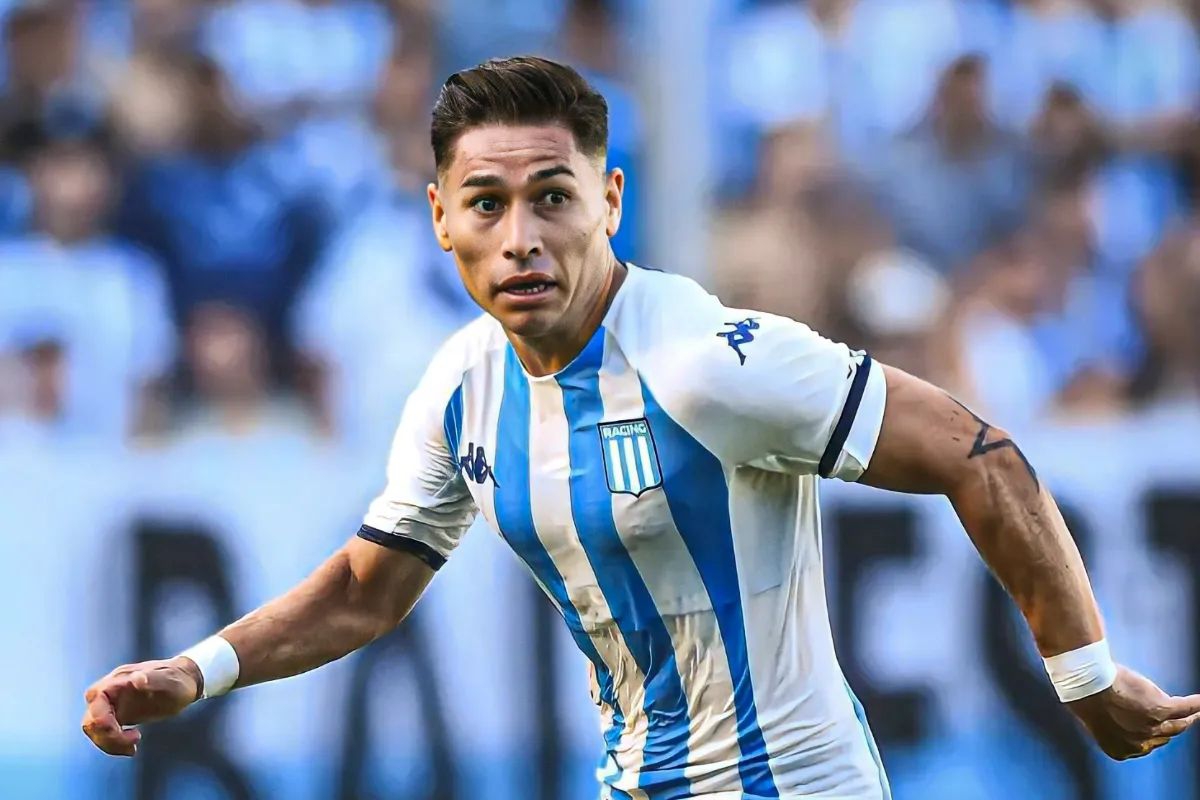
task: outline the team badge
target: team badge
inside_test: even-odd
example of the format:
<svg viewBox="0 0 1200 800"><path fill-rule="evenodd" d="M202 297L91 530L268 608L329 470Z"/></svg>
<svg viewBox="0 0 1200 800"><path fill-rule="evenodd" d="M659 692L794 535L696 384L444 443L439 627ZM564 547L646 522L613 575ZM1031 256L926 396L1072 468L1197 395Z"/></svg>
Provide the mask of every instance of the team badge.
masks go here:
<svg viewBox="0 0 1200 800"><path fill-rule="evenodd" d="M662 485L662 475L654 439L647 418L600 423L598 427L608 486L612 493L624 493L636 496Z"/></svg>

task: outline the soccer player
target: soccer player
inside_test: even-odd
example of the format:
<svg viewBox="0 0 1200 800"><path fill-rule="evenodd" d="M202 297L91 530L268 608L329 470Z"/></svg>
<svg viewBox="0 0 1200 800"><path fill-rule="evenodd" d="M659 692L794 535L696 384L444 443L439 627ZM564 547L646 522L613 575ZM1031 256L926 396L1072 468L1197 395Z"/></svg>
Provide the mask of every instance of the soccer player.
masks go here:
<svg viewBox="0 0 1200 800"><path fill-rule="evenodd" d="M479 513L511 547L552 601L590 665L593 693L603 719L605 754L598 772L604 798L889 798L888 784L861 708L848 688L835 657L823 589L818 479L836 478L903 492L945 494L978 550L1022 610L1060 698L1110 757L1143 756L1189 728L1200 715L1200 695L1175 698L1112 660L1084 566L1050 494L1015 442L943 392L780 316L726 307L691 280L620 262L609 246L621 220L623 174L606 168L606 101L569 67L533 57L492 61L449 77L433 110L432 138L438 180L427 188L435 234L484 314L441 347L403 412L390 455L387 484L357 534L301 584L175 658L122 666L87 689L83 731L106 753L133 756L141 735L132 725L177 714L198 699L312 670L382 637L402 621Z"/></svg>

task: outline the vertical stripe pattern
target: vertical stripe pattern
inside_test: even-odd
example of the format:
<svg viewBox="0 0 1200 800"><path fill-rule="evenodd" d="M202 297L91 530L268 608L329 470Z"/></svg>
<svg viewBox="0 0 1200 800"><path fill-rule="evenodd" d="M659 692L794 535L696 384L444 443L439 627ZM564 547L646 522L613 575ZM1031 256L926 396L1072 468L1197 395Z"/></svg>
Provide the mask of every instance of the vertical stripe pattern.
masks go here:
<svg viewBox="0 0 1200 800"><path fill-rule="evenodd" d="M733 685L724 646L706 587L675 525L663 491L644 488L642 494L615 493L611 499L618 532L646 584L673 639L690 718L688 779L696 796L727 792L740 784L737 765L740 759L733 699ZM607 336L598 385L606 415L641 428L635 436L639 458L635 466L651 486L661 486L653 434L645 420L640 379L626 359L614 337Z"/></svg>
<svg viewBox="0 0 1200 800"><path fill-rule="evenodd" d="M569 426L570 482L571 505L575 526L601 588L624 639L645 678L645 711L649 724L644 749L644 767L638 783L651 800L682 800L692 793L686 774L689 725L686 700L670 633L616 529L605 469L597 443L597 427L604 415L599 388L599 368L603 357L605 330L601 326L574 362L555 378L562 390L564 409ZM626 476L632 486L633 477L631 469Z"/></svg>
<svg viewBox="0 0 1200 800"><path fill-rule="evenodd" d="M610 466L612 473L613 489L618 492L622 492L627 490L619 445L615 439L610 439L608 443Z"/></svg>
<svg viewBox="0 0 1200 800"><path fill-rule="evenodd" d="M769 766L769 756L758 720L748 654L746 628L742 606L729 509L728 491L721 463L662 410L650 389L642 382L646 416L658 441L664 488L673 519L701 576L712 603L734 681L733 699L737 715L738 742L742 755L739 770L744 791L757 797L778 798L779 793Z"/></svg>
<svg viewBox="0 0 1200 800"><path fill-rule="evenodd" d="M570 601L564 580L537 535L534 524L530 491L530 474L529 457L531 408L528 383L511 345L506 349L503 390L498 421L495 471L496 483L505 489L495 491L495 509L496 525L508 544L529 568L557 606L577 645L594 667L602 701L613 709L613 725L604 735L608 752L614 751L624 725L624 717L616 697L613 676L583 628L577 609Z"/></svg>

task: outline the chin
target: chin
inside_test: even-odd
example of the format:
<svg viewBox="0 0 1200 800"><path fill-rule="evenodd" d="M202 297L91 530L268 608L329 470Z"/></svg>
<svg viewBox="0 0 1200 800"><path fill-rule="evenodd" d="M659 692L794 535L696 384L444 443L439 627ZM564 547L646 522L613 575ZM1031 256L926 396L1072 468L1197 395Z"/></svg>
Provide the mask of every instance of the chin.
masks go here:
<svg viewBox="0 0 1200 800"><path fill-rule="evenodd" d="M509 311L496 315L503 327L508 331L521 337L534 338L544 336L552 332L561 315L560 311L549 309Z"/></svg>

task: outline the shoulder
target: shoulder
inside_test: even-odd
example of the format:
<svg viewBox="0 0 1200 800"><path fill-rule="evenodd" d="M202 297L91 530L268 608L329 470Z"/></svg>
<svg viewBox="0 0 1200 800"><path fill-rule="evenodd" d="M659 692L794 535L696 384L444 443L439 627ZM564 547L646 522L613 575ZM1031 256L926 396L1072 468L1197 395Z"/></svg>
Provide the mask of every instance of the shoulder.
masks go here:
<svg viewBox="0 0 1200 800"><path fill-rule="evenodd" d="M727 313L720 301L694 280L685 276L629 265L629 274L622 289L621 306L609 325L611 333L616 337L631 360L691 343L707 331L711 337L714 326Z"/></svg>
<svg viewBox="0 0 1200 800"><path fill-rule="evenodd" d="M632 267L632 290L611 331L631 365L645 376L678 392L701 391L756 375L786 357L800 355L817 346L822 339L807 326L792 319L752 309L729 307L691 278Z"/></svg>
<svg viewBox="0 0 1200 800"><path fill-rule="evenodd" d="M413 394L424 403L444 408L447 402L462 383L467 373L490 362L492 354L502 349L507 341L498 322L488 314L481 314L451 335L434 353L425 374Z"/></svg>

